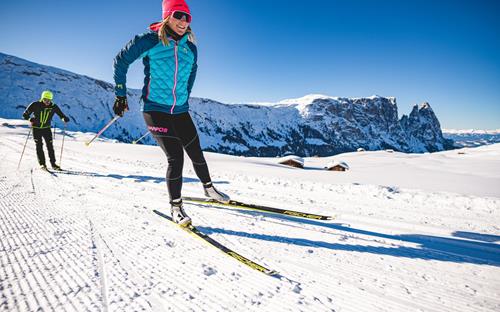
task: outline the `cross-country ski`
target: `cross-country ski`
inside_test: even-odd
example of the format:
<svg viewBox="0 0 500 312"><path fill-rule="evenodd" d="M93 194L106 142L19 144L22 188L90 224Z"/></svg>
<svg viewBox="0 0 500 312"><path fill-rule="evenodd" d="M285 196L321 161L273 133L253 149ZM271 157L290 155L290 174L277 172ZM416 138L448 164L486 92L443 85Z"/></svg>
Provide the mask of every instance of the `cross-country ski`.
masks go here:
<svg viewBox="0 0 500 312"><path fill-rule="evenodd" d="M234 208L246 209L285 215L290 216L309 219L320 220L332 220L336 217L332 216L327 216L304 212L285 209L269 207L261 205L252 204L231 200L225 203L210 198L192 197L183 197L183 200L188 202L219 206Z"/></svg>
<svg viewBox="0 0 500 312"><path fill-rule="evenodd" d="M186 226L188 227L179 226L179 227L195 237L200 239L212 246L216 248L225 254L235 259L241 263L253 269L268 275L273 276L278 275L278 272L267 268L255 262L232 250L201 232L193 225ZM168 220L173 223L175 223L171 217L159 211L155 210L154 209L154 213Z"/></svg>

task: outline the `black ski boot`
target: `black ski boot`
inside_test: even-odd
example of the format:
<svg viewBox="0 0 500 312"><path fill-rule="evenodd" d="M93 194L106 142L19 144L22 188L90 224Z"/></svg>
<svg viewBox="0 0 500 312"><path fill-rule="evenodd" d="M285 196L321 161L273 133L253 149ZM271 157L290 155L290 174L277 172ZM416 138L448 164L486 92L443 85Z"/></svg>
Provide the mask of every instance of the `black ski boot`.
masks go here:
<svg viewBox="0 0 500 312"><path fill-rule="evenodd" d="M54 163L55 164L50 165L53 167L51 168L58 171L62 171L61 167Z"/></svg>

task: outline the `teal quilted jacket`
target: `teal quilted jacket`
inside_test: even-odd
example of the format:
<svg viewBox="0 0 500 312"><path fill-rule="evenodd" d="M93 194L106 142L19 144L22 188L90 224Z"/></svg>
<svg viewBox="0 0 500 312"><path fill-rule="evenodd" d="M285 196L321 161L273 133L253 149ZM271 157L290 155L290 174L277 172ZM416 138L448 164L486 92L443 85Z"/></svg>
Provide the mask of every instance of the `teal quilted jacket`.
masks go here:
<svg viewBox="0 0 500 312"><path fill-rule="evenodd" d="M187 34L177 41L170 39L170 44L166 47L159 39L158 35L154 30L134 37L119 53L114 60L114 70L115 92L116 96L126 96L126 75L130 65L139 58L143 58L145 78L142 93L143 111L159 111L171 114L177 114L187 112L189 108L188 100L196 77L197 67L197 48L188 38Z"/></svg>

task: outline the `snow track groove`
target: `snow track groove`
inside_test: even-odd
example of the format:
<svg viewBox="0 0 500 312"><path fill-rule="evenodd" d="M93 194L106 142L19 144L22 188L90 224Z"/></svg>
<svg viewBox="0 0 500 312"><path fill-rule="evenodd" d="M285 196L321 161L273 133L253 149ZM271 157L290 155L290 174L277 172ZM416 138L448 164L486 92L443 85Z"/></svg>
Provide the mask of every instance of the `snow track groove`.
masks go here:
<svg viewBox="0 0 500 312"><path fill-rule="evenodd" d="M34 209L32 203L39 200L36 196L29 197L24 194L13 193L1 202L2 222L10 232L2 232L2 251L7 257L7 263L2 266L5 277L1 279L17 281L17 285L10 284L11 290L19 288L24 295L26 304L36 304L30 310L45 306L55 308L65 308L76 312L79 308L73 304L77 301L87 304L90 308L96 299L91 292L93 281L81 273L86 272L88 267L84 255L77 253L82 250L76 246L81 243L81 237L72 235L71 230L59 223L59 219L46 209L55 210L51 205L43 204ZM7 299L6 306L12 306L11 302ZM33 291L27 292L26 287Z"/></svg>
<svg viewBox="0 0 500 312"><path fill-rule="evenodd" d="M95 230L91 220L89 220L90 233L91 233L92 248L94 251L94 255L95 255L93 259L95 263L96 271L96 276L99 276L101 293L101 299L103 306L103 312L109 312L108 305L108 300L106 284L106 276L101 248L98 243Z"/></svg>

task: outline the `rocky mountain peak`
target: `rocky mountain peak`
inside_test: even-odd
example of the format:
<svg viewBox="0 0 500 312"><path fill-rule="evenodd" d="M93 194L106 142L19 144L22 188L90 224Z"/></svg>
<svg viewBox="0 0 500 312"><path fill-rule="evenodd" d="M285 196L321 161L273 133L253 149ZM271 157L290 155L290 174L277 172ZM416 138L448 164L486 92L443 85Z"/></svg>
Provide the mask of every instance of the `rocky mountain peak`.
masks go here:
<svg viewBox="0 0 500 312"><path fill-rule="evenodd" d="M438 151L449 147L448 141L443 138L439 122L428 102L414 107L411 113L399 120L396 99L392 97L375 96L356 98L335 97L318 94L312 94L296 99L283 100L277 103L264 105L248 104L225 104L208 99L190 98L191 114L198 128L202 146L205 150L236 155L255 156L282 156L288 154L304 156L328 156L344 152L354 151L361 147L367 150L392 149L405 152L417 152ZM55 101L72 120L68 125L69 130L96 132L114 116L111 107L114 99L113 88L109 83L55 68L41 65L0 53L0 91L4 96L0 117L19 118L27 105L38 98L41 92L46 89L52 90L56 96ZM130 142L146 133L140 110L140 90L128 89L129 112L104 133L108 137ZM154 144L153 138L149 137L142 142Z"/></svg>

